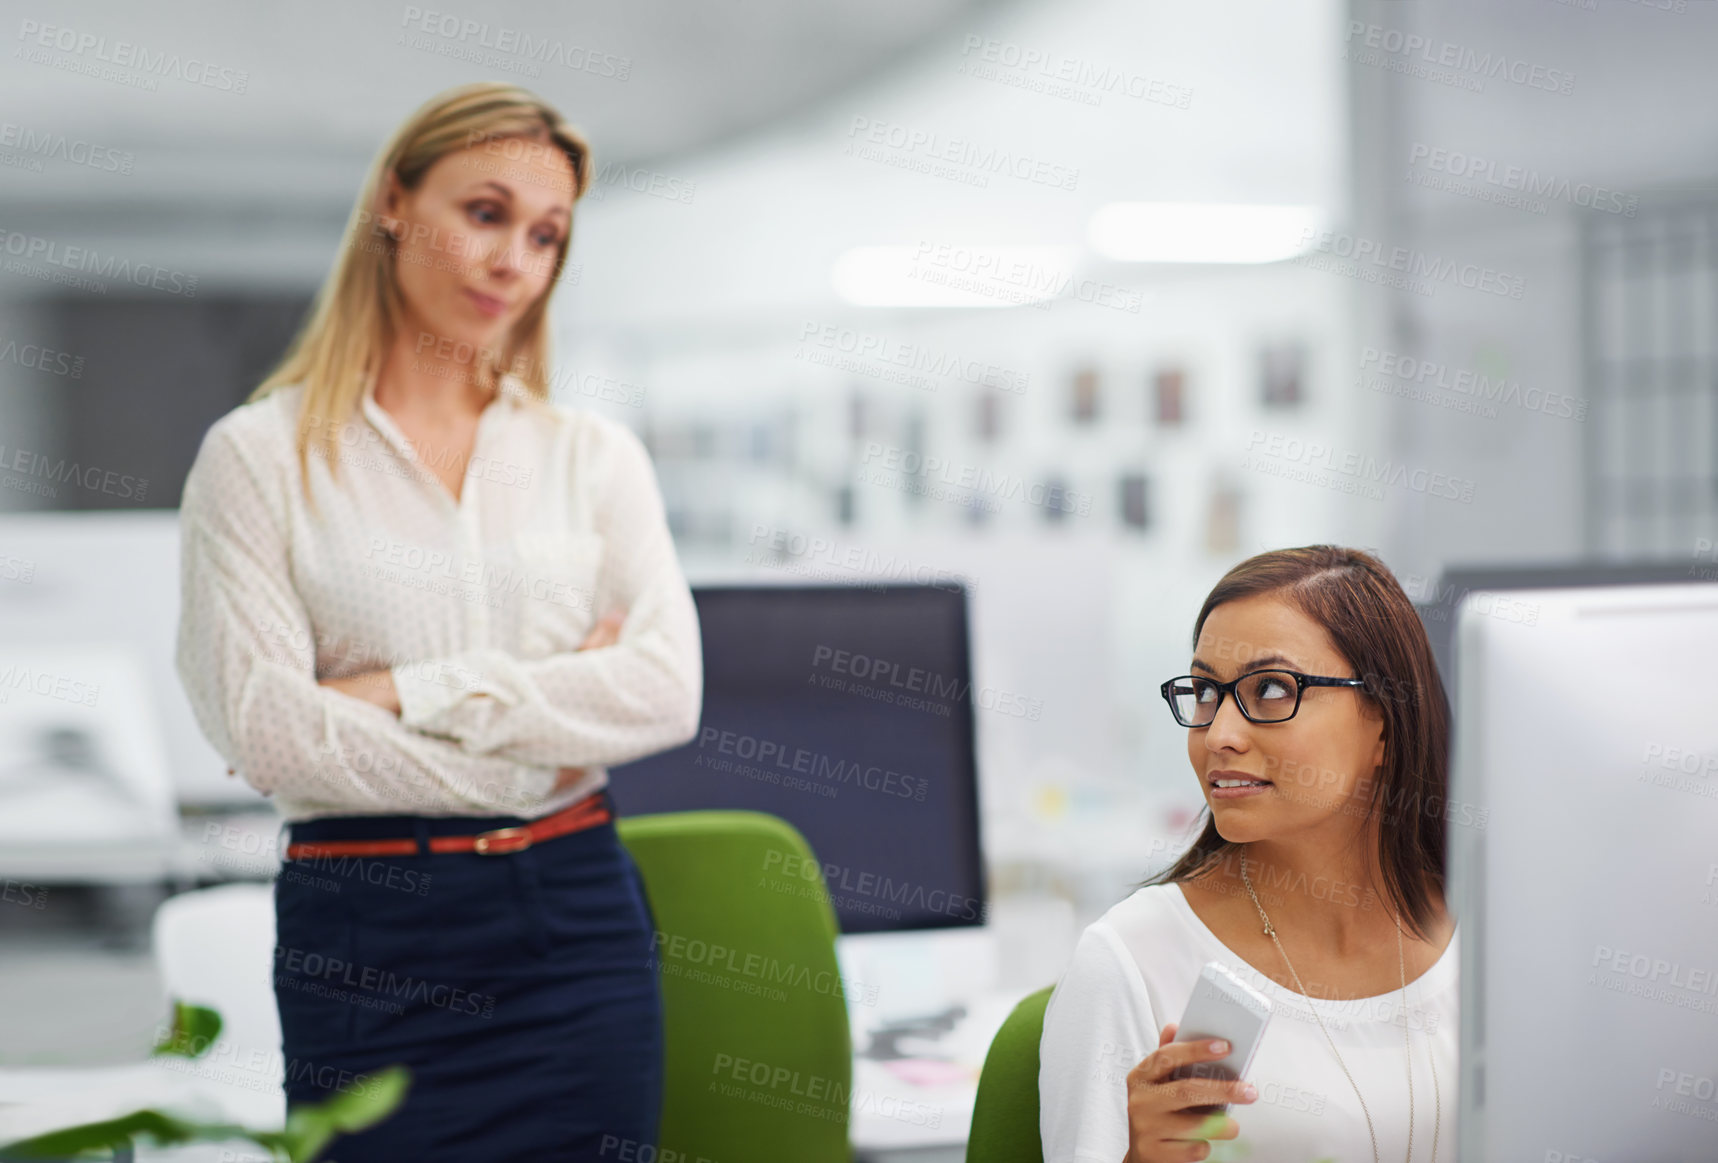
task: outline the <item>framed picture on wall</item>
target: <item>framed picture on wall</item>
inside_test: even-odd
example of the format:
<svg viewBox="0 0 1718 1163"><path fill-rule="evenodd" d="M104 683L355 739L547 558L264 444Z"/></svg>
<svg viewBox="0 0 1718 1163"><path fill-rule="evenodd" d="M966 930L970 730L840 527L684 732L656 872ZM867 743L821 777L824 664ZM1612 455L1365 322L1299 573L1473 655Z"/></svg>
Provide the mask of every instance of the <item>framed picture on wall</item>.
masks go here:
<svg viewBox="0 0 1718 1163"><path fill-rule="evenodd" d="M1089 365L1076 370L1071 381L1070 415L1075 422L1090 423L1097 419L1099 407L1099 378L1097 370Z"/></svg>
<svg viewBox="0 0 1718 1163"><path fill-rule="evenodd" d="M1123 527L1140 531L1149 527L1148 496L1148 479L1143 473L1131 472L1122 475L1119 480L1120 490L1120 514Z"/></svg>
<svg viewBox="0 0 1718 1163"><path fill-rule="evenodd" d="M1208 503L1205 536L1207 553L1219 556L1233 554L1240 541L1239 528L1240 522L1241 493L1237 487L1228 481L1219 479L1214 482Z"/></svg>
<svg viewBox="0 0 1718 1163"><path fill-rule="evenodd" d="M870 412L869 402L864 391L856 386L850 390L848 401L848 429L850 439L857 443L865 438L869 430Z"/></svg>
<svg viewBox="0 0 1718 1163"><path fill-rule="evenodd" d="M1177 425L1184 421L1186 375L1184 369L1173 365L1160 368L1155 374L1152 381L1153 411L1156 422L1161 425Z"/></svg>
<svg viewBox="0 0 1718 1163"><path fill-rule="evenodd" d="M746 430L747 444L747 459L755 463L769 463L775 458L776 438L776 430L768 420L753 420Z"/></svg>
<svg viewBox="0 0 1718 1163"><path fill-rule="evenodd" d="M1043 514L1046 521L1052 524L1062 523L1074 507L1074 500L1070 494L1068 480L1059 473L1051 473L1043 483Z"/></svg>
<svg viewBox="0 0 1718 1163"><path fill-rule="evenodd" d="M983 388L974 396L974 429L976 437L980 440L988 443L997 440L1000 430L1001 394L993 388Z"/></svg>
<svg viewBox="0 0 1718 1163"><path fill-rule="evenodd" d="M902 426L902 458L904 465L913 466L908 476L918 476L925 471L924 451L926 440L926 421L923 412L915 411L907 416ZM910 487L904 490L904 501L909 508L918 508L925 501L926 493L923 487L914 488Z"/></svg>
<svg viewBox="0 0 1718 1163"><path fill-rule="evenodd" d="M1305 345L1297 341L1266 344L1261 350L1260 358L1262 402L1266 407L1291 407L1299 405L1304 397L1303 384L1305 369Z"/></svg>

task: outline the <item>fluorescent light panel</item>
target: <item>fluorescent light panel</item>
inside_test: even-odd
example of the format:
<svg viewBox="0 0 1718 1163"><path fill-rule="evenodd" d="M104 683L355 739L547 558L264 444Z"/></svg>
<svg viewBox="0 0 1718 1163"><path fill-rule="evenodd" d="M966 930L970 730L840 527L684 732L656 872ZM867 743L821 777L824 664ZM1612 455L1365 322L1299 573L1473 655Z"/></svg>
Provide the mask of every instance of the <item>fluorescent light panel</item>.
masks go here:
<svg viewBox="0 0 1718 1163"><path fill-rule="evenodd" d="M1325 219L1321 209L1311 206L1168 202L1124 202L1107 204L1094 213L1088 224L1088 241L1096 252L1108 259L1125 262L1262 264L1292 258L1308 249Z"/></svg>

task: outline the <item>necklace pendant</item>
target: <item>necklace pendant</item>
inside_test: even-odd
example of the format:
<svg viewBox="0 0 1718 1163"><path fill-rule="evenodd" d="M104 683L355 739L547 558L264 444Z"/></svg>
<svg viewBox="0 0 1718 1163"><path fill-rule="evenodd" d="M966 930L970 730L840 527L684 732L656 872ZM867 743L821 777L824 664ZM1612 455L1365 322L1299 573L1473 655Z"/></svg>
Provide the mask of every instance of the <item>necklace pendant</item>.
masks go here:
<svg viewBox="0 0 1718 1163"><path fill-rule="evenodd" d="M1266 923L1263 929L1264 935L1274 936L1275 934L1273 926L1268 923Z"/></svg>

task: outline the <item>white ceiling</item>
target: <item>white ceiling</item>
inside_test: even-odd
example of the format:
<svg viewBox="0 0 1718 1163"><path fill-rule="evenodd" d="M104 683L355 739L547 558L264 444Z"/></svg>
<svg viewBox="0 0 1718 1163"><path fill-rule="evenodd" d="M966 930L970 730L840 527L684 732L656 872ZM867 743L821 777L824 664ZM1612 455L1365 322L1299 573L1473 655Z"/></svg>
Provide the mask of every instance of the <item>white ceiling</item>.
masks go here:
<svg viewBox="0 0 1718 1163"><path fill-rule="evenodd" d="M523 31L627 60L626 79L559 70L521 79L588 131L598 162L651 167L697 191L686 203L597 188L582 206L575 254L589 274L589 290L566 295L585 320L710 320L830 301L829 266L846 247L932 239L1082 246L1088 217L1107 201L1154 200L1338 205L1343 194L1342 0L1228 0L1219 6L1140 0L719 0L698 6L653 0L555 5L515 1L468 12L491 28L454 46ZM201 287L312 289L324 275L369 160L396 125L426 98L451 85L506 73L398 44L410 5L311 3L288 9L168 0L145 19L109 0L61 5L52 19L80 36L134 39L152 51L194 54L249 75L243 95L164 78L153 93L65 70L95 54L52 53L49 64L10 56L0 78L1 119L135 153L135 170L126 176L53 161L41 173L0 165L1 228L197 276ZM992 174L963 185L888 163L923 160L883 149L884 158L855 158L855 125L881 123L1048 163L1075 178L1066 189ZM979 37L1068 66L1168 85L1192 98L1181 106L1088 85L1074 101L1022 86L1042 77L1022 69L986 77L969 45ZM26 296L55 292L54 283L2 273L0 290Z"/></svg>
<svg viewBox="0 0 1718 1163"><path fill-rule="evenodd" d="M944 35L894 73L718 155L673 162L673 173L698 183L690 205L649 197L607 200L583 209L576 248L585 277L563 297L581 332L600 330L695 336L702 345L730 341L752 323L844 310L830 282L833 265L848 248L943 243L1086 249L1088 222L1103 205L1121 200L1311 205L1341 216L1346 180L1345 100L1340 55L1344 23L1340 0L1232 0L1203 6L1156 0L1060 0L1015 9L980 27ZM1100 103L1064 99L975 75L966 48L971 34L1064 62L1079 62L1163 81L1191 94L1186 108L1107 92ZM944 146L965 142L1046 163L1071 177L1066 187L987 173L982 183L951 180L896 162L929 160L930 151L861 149L878 123L931 137ZM1081 277L1130 286L1187 274L1172 266L1076 264ZM970 179L970 166L944 168Z"/></svg>
<svg viewBox="0 0 1718 1163"><path fill-rule="evenodd" d="M154 0L146 6L115 0L75 0L15 13L6 24L9 46L0 76L0 119L29 132L58 134L135 155L134 169L125 176L51 162L42 171L0 166L0 190L13 228L74 202L85 211L102 205L177 215L187 203L208 208L261 198L304 208L327 199L343 215L361 170L387 135L414 107L443 88L477 79L512 79L540 93L589 134L598 162L638 163L704 149L811 106L890 66L928 37L995 5L995 0L611 0L565 4L542 0L456 1L457 7L335 0L297 0L290 4L238 4L199 0ZM247 76L243 93L163 76L152 91L85 73L126 40L152 53L202 60ZM506 52L478 64L401 43L408 31L443 49L483 49L483 41L523 34L599 54L595 71L580 71ZM452 38L423 32L419 11L488 25L487 32ZM39 49L36 36L50 26L89 41L84 50Z"/></svg>

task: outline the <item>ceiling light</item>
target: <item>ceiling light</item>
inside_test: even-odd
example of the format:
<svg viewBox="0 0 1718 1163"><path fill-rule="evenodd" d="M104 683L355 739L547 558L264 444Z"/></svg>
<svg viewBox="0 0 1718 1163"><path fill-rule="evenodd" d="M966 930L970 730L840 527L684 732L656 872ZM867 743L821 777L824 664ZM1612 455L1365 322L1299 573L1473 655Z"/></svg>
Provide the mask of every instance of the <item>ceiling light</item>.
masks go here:
<svg viewBox="0 0 1718 1163"><path fill-rule="evenodd" d="M1108 203L1093 214L1088 225L1088 241L1099 254L1114 261L1176 263L1269 263L1291 258L1309 249L1325 219L1321 209L1312 206L1153 202Z"/></svg>

